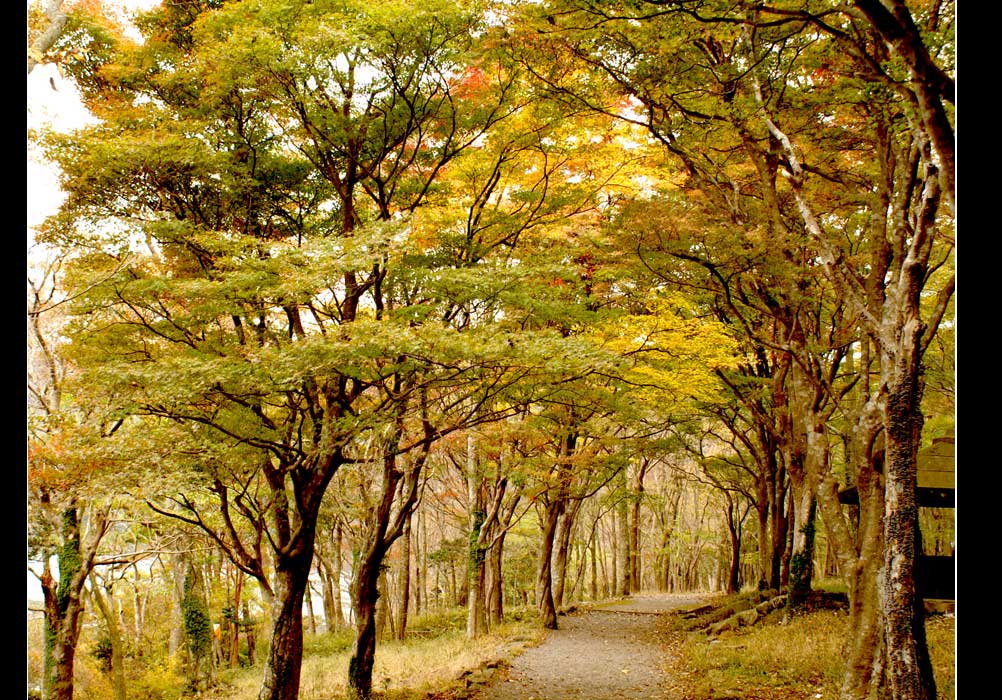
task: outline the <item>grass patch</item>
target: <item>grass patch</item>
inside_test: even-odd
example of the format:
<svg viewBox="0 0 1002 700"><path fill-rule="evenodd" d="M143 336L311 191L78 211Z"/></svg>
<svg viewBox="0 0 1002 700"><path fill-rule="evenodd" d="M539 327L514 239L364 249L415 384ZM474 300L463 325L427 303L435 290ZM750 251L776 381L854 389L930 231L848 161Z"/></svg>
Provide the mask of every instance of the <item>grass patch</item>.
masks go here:
<svg viewBox="0 0 1002 700"><path fill-rule="evenodd" d="M505 660L521 648L540 642L543 635L535 613L529 610L514 610L507 614L507 621L479 639L469 641L465 636L466 609L455 609L424 615L409 622L406 641L385 640L377 645L373 678L373 693L388 700L413 700L449 690L464 671L475 669L489 661ZM346 697L347 669L355 630L347 629L334 634L310 636L305 640L299 700L335 700ZM214 697L229 700L255 700L259 691L263 671L260 662L255 668L228 670L220 675L221 685Z"/></svg>
<svg viewBox="0 0 1002 700"><path fill-rule="evenodd" d="M784 700L788 699L836 700L843 673L843 651L848 625L848 613L843 610L820 609L791 617L785 624L762 623L723 634L713 641L698 633L688 633L682 620L674 620L668 633L672 652L669 673L676 684L673 695L683 700L704 700L739 697L743 700ZM955 618L936 614L927 620L927 636L937 684L938 698L945 700L954 698L954 664ZM722 608L733 608L733 601L716 597L712 602Z"/></svg>
<svg viewBox="0 0 1002 700"><path fill-rule="evenodd" d="M956 623L955 616L939 615L927 617L926 626L927 641L937 686L937 697L946 700L954 700L956 688L955 665Z"/></svg>

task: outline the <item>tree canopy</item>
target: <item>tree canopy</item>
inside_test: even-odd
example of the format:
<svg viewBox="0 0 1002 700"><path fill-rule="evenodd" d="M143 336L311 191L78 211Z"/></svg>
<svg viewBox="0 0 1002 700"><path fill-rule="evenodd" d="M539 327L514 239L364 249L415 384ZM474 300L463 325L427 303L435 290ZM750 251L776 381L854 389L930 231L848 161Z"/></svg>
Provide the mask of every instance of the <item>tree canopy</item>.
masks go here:
<svg viewBox="0 0 1002 700"><path fill-rule="evenodd" d="M29 473L34 509L63 496L64 542L52 537L53 518L32 533L51 552L68 543L93 560L99 541L80 545L75 504L97 492L96 523L138 483L150 509L209 539L237 570L257 581L269 602L270 644L260 698L297 698L303 651L303 608L315 555L322 559L331 522L356 526L351 594L357 631L349 673L352 697L369 698L383 563L397 540L407 543L438 462L465 437L471 566L490 564L500 579L504 536L522 498L535 505L542 539L535 591L545 625L557 625L550 574L557 570L559 602L570 539L582 503L606 488L615 493L620 527L637 529L647 469L684 454L700 466L684 472L723 494L731 544L730 587L739 581L741 513L756 512L759 585L810 590L816 511L835 545L855 607L843 697L863 697L884 681L897 698L934 697L914 572L919 551L915 465L925 423L940 431L952 425L952 312L955 236L953 5L939 2L553 1L540 3L319 0L167 0L134 18L140 41L98 3L49 4L33 18L28 71L40 60L57 60L99 121L78 131L37 136L60 172L65 201L36 236L60 256L59 277L30 287L29 338L40 362L33 365ZM834 494L857 484L865 517L853 532ZM640 576L635 535L627 584Z"/></svg>

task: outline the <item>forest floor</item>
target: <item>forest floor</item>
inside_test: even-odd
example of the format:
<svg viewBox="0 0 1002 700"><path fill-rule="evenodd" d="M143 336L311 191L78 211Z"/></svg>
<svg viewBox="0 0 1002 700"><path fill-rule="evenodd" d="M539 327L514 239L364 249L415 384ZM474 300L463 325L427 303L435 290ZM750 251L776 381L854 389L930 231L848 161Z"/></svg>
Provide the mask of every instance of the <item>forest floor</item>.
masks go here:
<svg viewBox="0 0 1002 700"><path fill-rule="evenodd" d="M483 669L466 677L465 686L424 696L438 700L832 700L836 699L844 665L843 650L848 621L844 593L815 591L804 610L790 615L784 605L763 614L756 622L733 624L735 611L749 610L763 597L753 592L734 596L641 593L626 599L574 608L558 618L559 630L545 632L538 644L510 655L494 669ZM926 626L939 700L955 698L955 617L952 612L930 614Z"/></svg>
<svg viewBox="0 0 1002 700"><path fill-rule="evenodd" d="M667 695L669 677L665 670L665 640L668 612L674 609L691 607L703 601L698 595L645 594L603 605L576 609L558 618L559 629L548 632L540 645L526 650L510 662L510 666L494 677L489 685L464 696L474 700L646 700Z"/></svg>

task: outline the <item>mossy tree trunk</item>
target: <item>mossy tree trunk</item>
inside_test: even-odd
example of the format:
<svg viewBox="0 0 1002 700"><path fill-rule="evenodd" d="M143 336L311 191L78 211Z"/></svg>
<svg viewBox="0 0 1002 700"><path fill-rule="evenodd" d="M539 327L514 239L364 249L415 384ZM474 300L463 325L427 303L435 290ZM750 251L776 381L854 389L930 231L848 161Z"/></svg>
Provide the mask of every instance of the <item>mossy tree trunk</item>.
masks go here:
<svg viewBox="0 0 1002 700"><path fill-rule="evenodd" d="M86 581L92 571L98 546L107 528L107 510L95 510L91 513L90 526L85 537L81 532L80 510L75 499L71 499L58 517L61 542L56 554L59 579L53 576L46 558L40 581L43 593L45 624L45 635L43 692L47 700L73 700L75 656L80 628L80 617L84 609L83 593ZM48 500L43 496L42 508L49 505Z"/></svg>
<svg viewBox="0 0 1002 700"><path fill-rule="evenodd" d="M189 689L196 694L204 693L213 684L214 674L212 647L212 630L200 567L189 559L185 571L182 602L183 632L186 654L186 673Z"/></svg>

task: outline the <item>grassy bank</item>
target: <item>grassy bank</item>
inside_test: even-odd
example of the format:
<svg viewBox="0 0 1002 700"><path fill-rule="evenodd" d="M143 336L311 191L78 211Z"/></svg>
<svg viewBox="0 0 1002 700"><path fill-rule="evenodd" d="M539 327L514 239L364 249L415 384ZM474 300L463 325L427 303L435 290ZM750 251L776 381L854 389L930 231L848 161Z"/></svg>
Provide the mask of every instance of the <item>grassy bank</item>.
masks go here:
<svg viewBox="0 0 1002 700"><path fill-rule="evenodd" d="M774 615L753 626L726 632L715 638L689 631L682 620L673 615L668 624L666 634L670 651L667 668L672 681L672 700L790 700L796 699L836 700L843 671L843 647L848 628L848 614L844 609L822 609L789 617L784 623L782 615ZM952 700L955 696L955 617L940 614L927 617L927 634L940 700ZM712 600L715 607L729 607L736 597L719 597Z"/></svg>
<svg viewBox="0 0 1002 700"><path fill-rule="evenodd" d="M506 622L477 640L468 640L465 635L466 610L456 609L418 618L408 626L406 641L384 640L377 647L372 688L386 700L417 700L431 694L445 696L458 685L459 676L465 671L516 655L521 649L538 643L544 635L532 610L511 610ZM342 633L310 636L306 640L299 700L329 700L346 696L347 667L354 630L346 630ZM220 685L212 695L213 700L255 700L260 687L262 670L259 663L255 668L229 670L219 673Z"/></svg>

